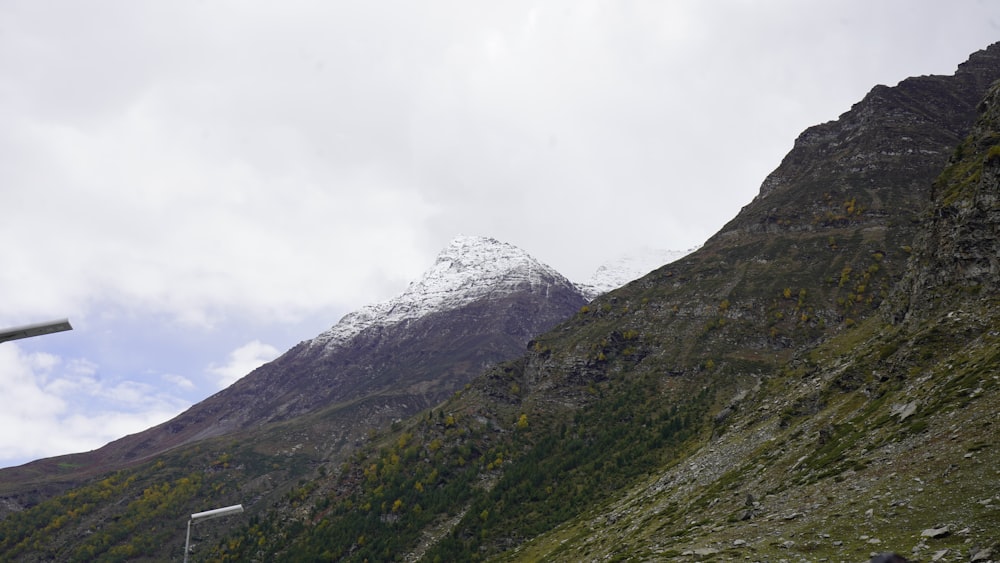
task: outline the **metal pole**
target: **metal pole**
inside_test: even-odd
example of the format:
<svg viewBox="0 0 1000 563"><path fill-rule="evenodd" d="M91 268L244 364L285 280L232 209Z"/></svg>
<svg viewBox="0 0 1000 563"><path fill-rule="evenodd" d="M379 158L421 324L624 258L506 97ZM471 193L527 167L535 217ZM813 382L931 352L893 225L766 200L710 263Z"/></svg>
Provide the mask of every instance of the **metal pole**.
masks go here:
<svg viewBox="0 0 1000 563"><path fill-rule="evenodd" d="M184 563L188 563L190 536L191 527L192 519L189 519L187 525L187 532L184 553L184 557L183 559Z"/></svg>
<svg viewBox="0 0 1000 563"><path fill-rule="evenodd" d="M191 526L194 521L211 519L243 512L244 509L241 503L236 505L214 509L202 512L191 514L187 524L187 531L184 555L184 563L188 562Z"/></svg>
<svg viewBox="0 0 1000 563"><path fill-rule="evenodd" d="M32 324L0 330L0 342L43 335L62 331L73 330L67 318L51 321Z"/></svg>

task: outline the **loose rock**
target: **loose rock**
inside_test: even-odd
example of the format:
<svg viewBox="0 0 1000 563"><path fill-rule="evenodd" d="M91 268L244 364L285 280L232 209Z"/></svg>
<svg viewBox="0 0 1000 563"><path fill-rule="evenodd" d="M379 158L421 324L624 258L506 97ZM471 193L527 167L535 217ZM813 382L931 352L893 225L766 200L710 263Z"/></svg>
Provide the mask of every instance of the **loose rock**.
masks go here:
<svg viewBox="0 0 1000 563"><path fill-rule="evenodd" d="M942 538L947 536L950 534L950 530L946 527L939 528L934 528L926 529L921 533L921 537L924 537L936 539Z"/></svg>

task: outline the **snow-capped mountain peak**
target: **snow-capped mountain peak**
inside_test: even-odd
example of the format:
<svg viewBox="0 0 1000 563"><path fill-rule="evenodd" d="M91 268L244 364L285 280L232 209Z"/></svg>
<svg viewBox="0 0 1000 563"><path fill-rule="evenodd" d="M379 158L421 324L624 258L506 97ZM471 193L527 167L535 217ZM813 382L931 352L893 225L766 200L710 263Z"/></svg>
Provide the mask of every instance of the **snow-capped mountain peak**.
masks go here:
<svg viewBox="0 0 1000 563"><path fill-rule="evenodd" d="M574 285L552 268L541 263L516 246L487 237L477 236L458 236L438 256L434 264L419 280L412 282L402 294L388 301L367 306L346 315L333 327L313 339L312 344L328 347L342 344L369 327L394 325L435 312L450 310L487 297L499 297L518 291L547 291L548 286L559 285L575 289Z"/></svg>
<svg viewBox="0 0 1000 563"><path fill-rule="evenodd" d="M677 260L693 252L695 248L684 251L657 249L645 247L630 250L629 254L601 265L587 281L576 284L587 300L591 300L602 294L618 288L662 266Z"/></svg>

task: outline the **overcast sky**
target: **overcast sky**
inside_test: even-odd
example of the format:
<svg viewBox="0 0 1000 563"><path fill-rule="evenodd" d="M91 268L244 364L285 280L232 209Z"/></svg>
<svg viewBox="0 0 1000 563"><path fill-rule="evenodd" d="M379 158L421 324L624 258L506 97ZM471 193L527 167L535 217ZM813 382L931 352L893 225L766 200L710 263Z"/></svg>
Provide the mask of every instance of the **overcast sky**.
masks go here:
<svg viewBox="0 0 1000 563"><path fill-rule="evenodd" d="M431 265L436 255L456 234L487 235L515 244L574 280L584 280L600 265L640 246L683 250L700 244L749 202L804 128L837 118L876 84L894 85L910 75L949 74L972 52L1000 39L1000 3L985 1L595 1L413 2L87 1L0 1L0 327L69 317L75 331L0 344L0 466L92 448L167 419L363 305L393 297Z"/></svg>

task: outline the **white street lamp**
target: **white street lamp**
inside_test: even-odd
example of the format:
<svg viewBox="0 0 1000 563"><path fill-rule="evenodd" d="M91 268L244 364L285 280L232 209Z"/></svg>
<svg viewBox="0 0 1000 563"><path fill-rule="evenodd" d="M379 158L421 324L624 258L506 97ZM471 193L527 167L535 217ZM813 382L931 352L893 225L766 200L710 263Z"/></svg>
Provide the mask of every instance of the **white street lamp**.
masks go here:
<svg viewBox="0 0 1000 563"><path fill-rule="evenodd" d="M189 552L191 525L194 521L204 520L241 513L244 511L242 504L235 505L214 509L202 512L191 514L187 524L187 531L184 554L184 562L187 563Z"/></svg>
<svg viewBox="0 0 1000 563"><path fill-rule="evenodd" d="M63 331L72 330L72 327L67 319L59 319L57 320L32 324L0 330L0 342L38 336Z"/></svg>

